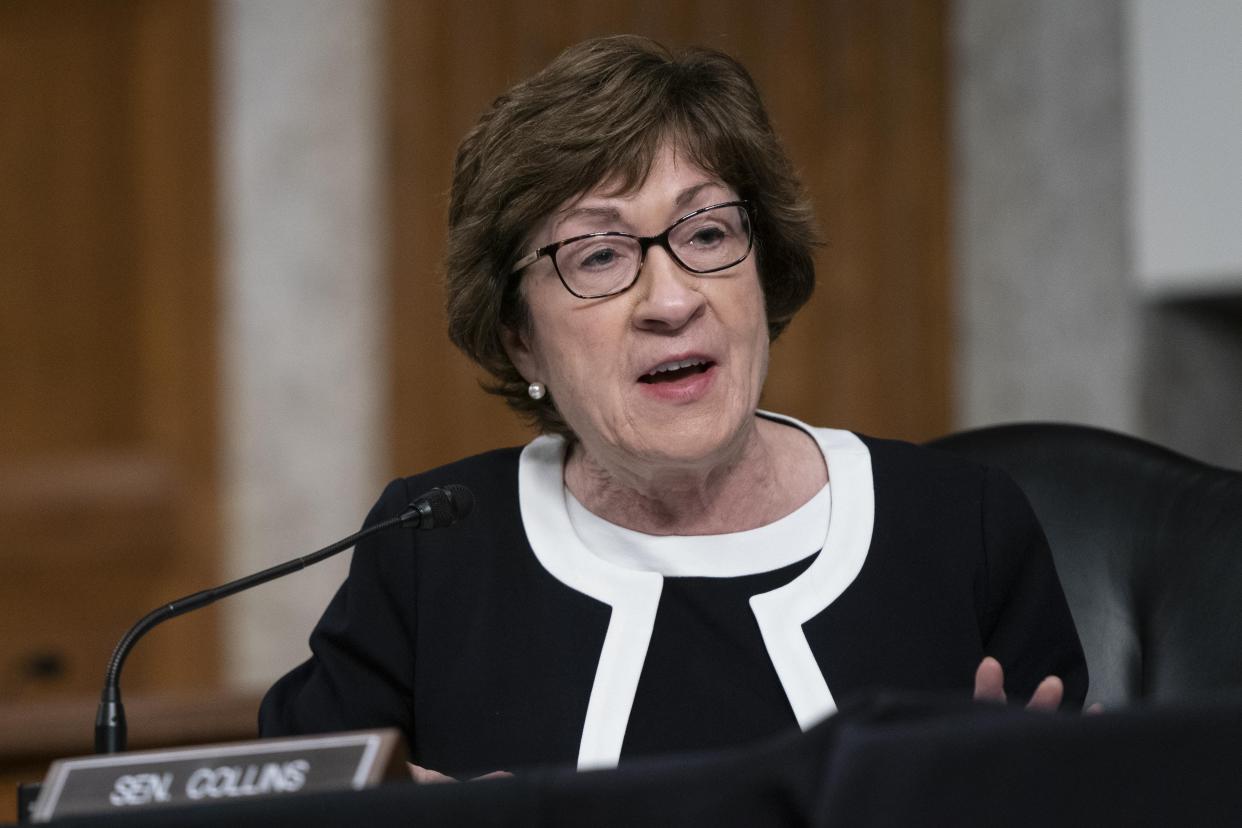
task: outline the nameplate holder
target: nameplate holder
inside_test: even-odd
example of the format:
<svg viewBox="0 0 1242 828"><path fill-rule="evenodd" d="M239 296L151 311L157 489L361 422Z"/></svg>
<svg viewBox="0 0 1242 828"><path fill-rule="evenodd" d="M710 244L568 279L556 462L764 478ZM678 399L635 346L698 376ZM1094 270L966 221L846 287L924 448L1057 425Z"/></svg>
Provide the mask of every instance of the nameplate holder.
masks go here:
<svg viewBox="0 0 1242 828"><path fill-rule="evenodd" d="M52 762L30 819L35 823L75 815L144 811L153 808L194 805L264 797L288 796L310 791L356 790L371 787L388 778L400 778L405 772L403 742L398 730L387 729L273 739L65 759Z"/></svg>

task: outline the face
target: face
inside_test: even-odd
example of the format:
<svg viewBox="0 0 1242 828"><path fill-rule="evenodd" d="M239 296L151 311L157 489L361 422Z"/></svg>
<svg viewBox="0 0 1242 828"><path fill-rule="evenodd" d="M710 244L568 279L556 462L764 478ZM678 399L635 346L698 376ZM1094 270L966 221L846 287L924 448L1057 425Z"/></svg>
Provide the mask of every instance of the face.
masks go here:
<svg viewBox="0 0 1242 828"><path fill-rule="evenodd" d="M725 462L748 438L767 369L768 339L764 302L753 251L743 262L720 272L699 277L680 268L662 247L652 246L647 252L637 283L622 294L587 301L571 295L560 282L550 258L543 257L524 271L522 288L531 316L529 332L507 332L509 355L526 380L542 382L586 453L606 468L642 464L697 466ZM738 193L667 146L659 153L641 189L619 195L604 185L564 205L536 231L532 247L591 232L614 230L641 236L657 235L679 218L699 208L736 199Z"/></svg>

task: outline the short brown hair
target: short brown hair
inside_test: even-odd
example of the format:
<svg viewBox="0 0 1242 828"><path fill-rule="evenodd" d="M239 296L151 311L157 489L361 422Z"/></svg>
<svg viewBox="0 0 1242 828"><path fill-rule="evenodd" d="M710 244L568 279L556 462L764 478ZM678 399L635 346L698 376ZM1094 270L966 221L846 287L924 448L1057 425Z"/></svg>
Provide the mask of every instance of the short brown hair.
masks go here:
<svg viewBox="0 0 1242 828"><path fill-rule="evenodd" d="M764 294L770 338L774 340L812 293L815 279L812 255L816 234L811 208L768 118L752 78L736 60L720 52L693 48L676 54L648 38L615 35L586 41L566 50L547 67L498 98L460 143L455 160L451 193L446 278L448 331L452 341L496 379L488 390L506 397L509 405L547 432L572 433L549 400L530 400L524 381L503 348L502 329L526 326L529 318L519 291L520 277L509 275L515 261L526 253L534 228L567 200L585 194L605 181L617 181L621 192L641 186L661 145L668 140L703 169L719 177L753 206L757 267Z"/></svg>

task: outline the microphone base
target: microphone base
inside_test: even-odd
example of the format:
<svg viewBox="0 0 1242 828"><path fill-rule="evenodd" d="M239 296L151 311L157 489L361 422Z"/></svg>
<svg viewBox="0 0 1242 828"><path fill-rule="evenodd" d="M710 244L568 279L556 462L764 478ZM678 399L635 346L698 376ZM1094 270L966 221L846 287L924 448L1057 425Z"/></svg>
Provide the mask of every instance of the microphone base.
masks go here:
<svg viewBox="0 0 1242 828"><path fill-rule="evenodd" d="M109 754L122 752L126 749L127 735L126 717L120 696L119 688L111 686L104 688L97 712L95 727L95 754Z"/></svg>

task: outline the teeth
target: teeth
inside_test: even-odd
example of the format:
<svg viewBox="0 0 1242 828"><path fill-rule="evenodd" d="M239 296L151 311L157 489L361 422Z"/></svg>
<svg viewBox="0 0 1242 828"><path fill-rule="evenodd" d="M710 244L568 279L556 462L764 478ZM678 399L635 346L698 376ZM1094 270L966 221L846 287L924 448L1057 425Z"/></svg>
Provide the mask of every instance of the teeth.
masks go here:
<svg viewBox="0 0 1242 828"><path fill-rule="evenodd" d="M652 370L648 375L653 375L661 373L673 371L693 366L706 364L706 360L700 359L687 359L685 360L675 361L663 364Z"/></svg>

